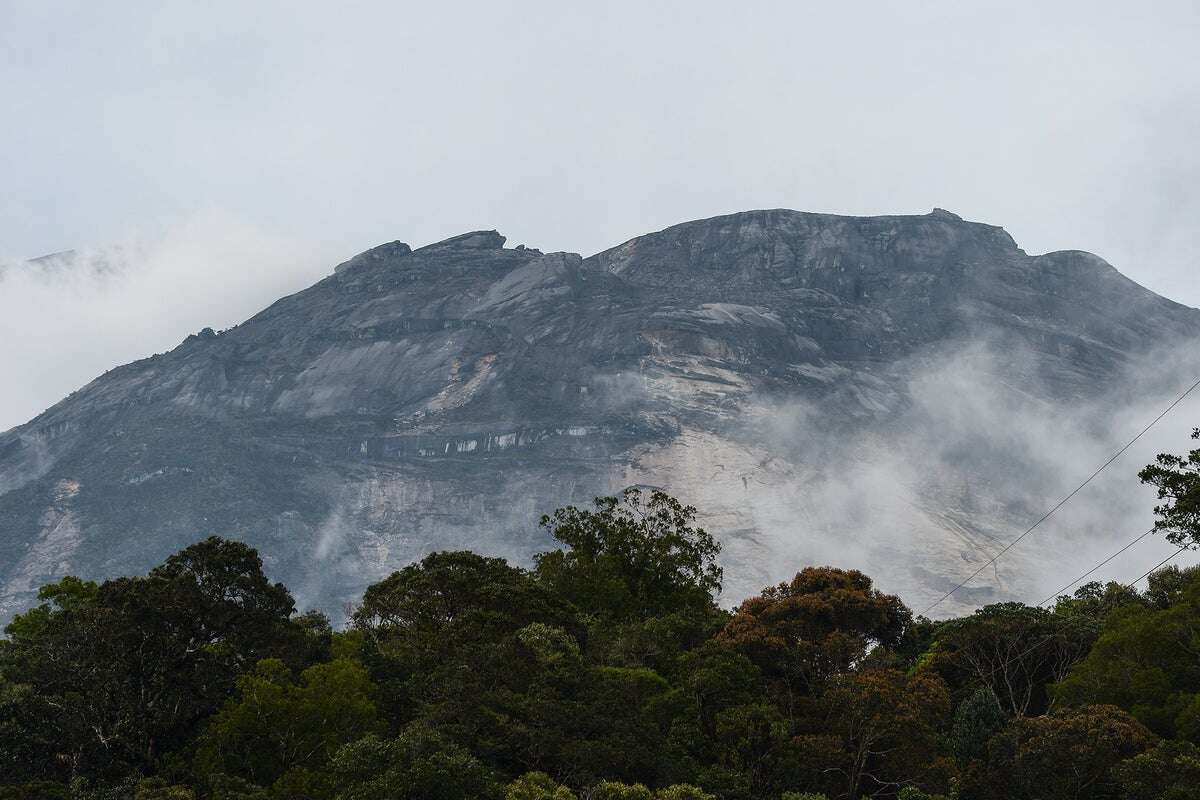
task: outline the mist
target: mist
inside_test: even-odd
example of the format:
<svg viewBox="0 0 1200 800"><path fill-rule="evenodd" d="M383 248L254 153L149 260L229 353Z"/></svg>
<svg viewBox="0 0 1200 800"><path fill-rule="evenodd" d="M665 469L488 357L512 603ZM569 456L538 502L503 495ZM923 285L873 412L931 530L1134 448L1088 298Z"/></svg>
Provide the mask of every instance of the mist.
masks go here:
<svg viewBox="0 0 1200 800"><path fill-rule="evenodd" d="M1000 552L1080 484L1148 424L1200 376L1198 343L1184 343L1141 357L1101 396L1068 403L1049 402L1036 381L1039 357L1013 343L980 338L897 367L908 376L901 392L869 398L860 406L863 422L844 420L844 406L754 398L745 412L751 424L729 428L714 458L701 458L710 468L718 457L721 465L696 489L688 477L663 475L669 486L684 488L708 512L713 530L726 530L727 603L789 578L804 565L823 564L859 568L921 612L982 566L987 569L929 612L932 617L965 613L983 603L1010 601L1038 603L1154 525L1155 490L1140 483L1135 474L1159 452L1181 452L1191 447L1190 432L1200 418L1200 397L1195 392L1054 514L1008 552ZM1130 582L1177 549L1158 534L1140 541L1087 580ZM1196 554L1184 553L1174 564L1197 563Z"/></svg>
<svg viewBox="0 0 1200 800"><path fill-rule="evenodd" d="M777 207L850 214L923 213L936 206L1007 228L1030 253L1072 248L1095 252L1141 283L1184 304L1200 305L1192 227L1200 212L1200 157L1191 140L1200 118L1200 72L1193 67L1200 6L1180 0L1134 9L1116 2L849 3L831 7L763 2L739 9L713 3L612 3L585 9L558 4L393 6L215 2L193 7L134 2L108 7L64 1L8 4L0 30L0 95L9 124L0 131L0 257L11 264L55 252L133 249L121 276L44 282L9 268L0 291L0 430L19 424L111 366L169 348L197 328L228 326L369 246L398 239L417 246L469 230L499 228L514 243L587 254L681 221L747 209Z"/></svg>
<svg viewBox="0 0 1200 800"><path fill-rule="evenodd" d="M225 213L210 210L168 230L129 230L103 243L33 261L0 260L0 366L0 432L25 422L111 368L173 348L187 336L207 326L219 330L241 322L281 296L300 289L332 271L331 256L306 252L297 242L245 223Z"/></svg>
<svg viewBox="0 0 1200 800"><path fill-rule="evenodd" d="M720 417L688 417L689 399L679 386L628 374L610 379L618 412L659 403L681 412L682 427L670 443L647 446L631 456L632 465L607 488L613 493L631 483L661 487L699 508L701 523L722 541L725 584L722 601L727 607L814 564L860 569L920 613L964 580L968 583L929 611L934 618L966 613L985 603L1012 601L1039 603L1154 525L1155 489L1141 484L1136 473L1159 453L1190 449L1190 433L1200 419L1200 391L1190 395L1065 504L1007 552L1001 552L1097 470L1200 377L1200 342L1177 342L1134 357L1098 395L1065 391L1046 357L1014 338L982 335L920 351L875 373L836 368L825 376L833 395L779 397L752 391L727 404ZM1156 535L1146 537L1087 579L1130 583L1178 548ZM1197 563L1195 553L1184 553L1174 563Z"/></svg>

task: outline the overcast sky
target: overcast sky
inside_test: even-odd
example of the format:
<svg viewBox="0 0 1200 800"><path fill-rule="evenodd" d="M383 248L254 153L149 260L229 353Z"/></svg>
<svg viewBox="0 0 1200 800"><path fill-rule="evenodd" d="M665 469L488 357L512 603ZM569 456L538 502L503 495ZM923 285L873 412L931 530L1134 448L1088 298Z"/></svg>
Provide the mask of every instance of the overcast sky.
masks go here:
<svg viewBox="0 0 1200 800"><path fill-rule="evenodd" d="M0 278L0 430L29 418L109 366L172 347L191 330L232 325L283 293L301 289L342 259L380 242L400 239L416 246L470 229L497 228L513 243L588 253L676 222L750 208L779 207L852 214L923 213L935 206L1006 227L1029 253L1078 247L1098 253L1139 282L1190 305L1200 305L1195 244L1200 194L1200 3L1031 2L621 3L113 3L0 0L0 252L9 264ZM104 249L119 271L100 275L85 265L72 278L23 275L12 263L68 248Z"/></svg>

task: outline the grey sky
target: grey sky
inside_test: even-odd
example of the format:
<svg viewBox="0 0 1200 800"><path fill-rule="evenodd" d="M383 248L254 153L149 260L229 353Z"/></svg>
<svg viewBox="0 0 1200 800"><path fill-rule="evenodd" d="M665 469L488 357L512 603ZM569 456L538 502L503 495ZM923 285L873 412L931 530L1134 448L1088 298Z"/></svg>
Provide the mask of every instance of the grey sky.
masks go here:
<svg viewBox="0 0 1200 800"><path fill-rule="evenodd" d="M1200 306L1194 239L1200 210L1200 65L1200 4L1193 2L650 3L69 3L5 0L0 9L0 254L12 261L68 248L121 245L133 254L123 275L67 285L8 274L0 282L0 413L0 430L23 421L111 365L172 347L190 330L231 325L284 292L298 290L352 253L395 238L417 245L470 229L496 227L515 243L588 253L679 221L749 208L780 207L855 214L922 213L940 205L970 219L1002 224L1030 253L1069 248L1093 250L1150 289Z"/></svg>

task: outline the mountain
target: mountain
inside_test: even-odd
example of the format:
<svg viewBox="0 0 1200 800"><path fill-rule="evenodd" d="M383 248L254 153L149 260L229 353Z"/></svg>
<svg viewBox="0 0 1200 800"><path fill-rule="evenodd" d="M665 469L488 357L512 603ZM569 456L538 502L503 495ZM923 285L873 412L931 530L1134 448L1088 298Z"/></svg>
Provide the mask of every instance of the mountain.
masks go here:
<svg viewBox="0 0 1200 800"><path fill-rule="evenodd" d="M366 585L433 549L471 548L525 562L548 543L535 520L557 506L640 484L661 486L702 508L705 523L724 542L728 595L735 600L811 560L861 566L916 604L949 588L1039 515L1060 485L1063 448L1102 452L1113 438L1096 420L1130 403L1132 375L1160 401L1182 376L1147 371L1165 349L1200 339L1200 312L1166 300L1132 282L1096 256L1074 250L1030 257L999 227L964 221L950 212L861 218L768 209L685 223L590 256L509 247L496 231L475 231L415 250L400 241L375 247L338 266L327 278L226 331L202 330L168 352L111 370L23 426L0 435L0 616L29 604L38 585L67 573L98 577L142 571L193 540L216 533L259 547L270 573L293 588L301 603L340 613ZM1021 567L1045 548L989 571L953 599L960 606L1003 598L1026 587Z"/></svg>

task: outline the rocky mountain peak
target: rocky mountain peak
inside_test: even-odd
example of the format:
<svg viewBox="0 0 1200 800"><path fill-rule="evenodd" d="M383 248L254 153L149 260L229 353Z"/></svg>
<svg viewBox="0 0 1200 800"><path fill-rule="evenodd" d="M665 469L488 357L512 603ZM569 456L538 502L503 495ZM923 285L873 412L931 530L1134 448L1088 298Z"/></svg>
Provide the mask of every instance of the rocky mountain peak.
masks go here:
<svg viewBox="0 0 1200 800"><path fill-rule="evenodd" d="M381 263L392 262L412 252L411 246L399 240L377 246L361 253L335 267L335 273L339 273L352 268L365 265L377 265Z"/></svg>
<svg viewBox="0 0 1200 800"><path fill-rule="evenodd" d="M495 230L483 230L468 232L419 248L418 252L430 252L442 250L497 250L502 249L507 239Z"/></svg>
<svg viewBox="0 0 1200 800"><path fill-rule="evenodd" d="M929 396L927 373L955 352L993 348L980 381L1019 389L1009 404L1068 409L1079 399L1100 396L1154 347L1200 337L1200 314L1146 291L1094 256L1074 251L1029 257L998 227L963 220L945 211L909 216L849 217L770 208L688 222L632 239L590 257L512 247L496 230L474 231L414 250L399 240L372 248L339 265L336 275L285 298L220 336L205 330L169 353L112 370L24 426L0 435L0 617L31 601L35 587L68 572L93 577L140 572L189 542L216 533L258 546L272 574L296 589L301 603L334 611L369 583L433 549L468 548L524 561L547 545L536 526L538 514L637 484L663 486L707 512L706 525L724 539L730 595L744 596L781 577L772 570L783 561L820 559L867 569L916 602L937 592L1006 535L1051 484L1008 439L981 446L973 429L937 431L945 462L911 466L904 488L865 492L869 509L823 507L848 476L931 448L913 432L927 424ZM1020 572L1000 570L965 599L1000 599L1018 588ZM854 559L833 558L834 550L853 546Z"/></svg>

